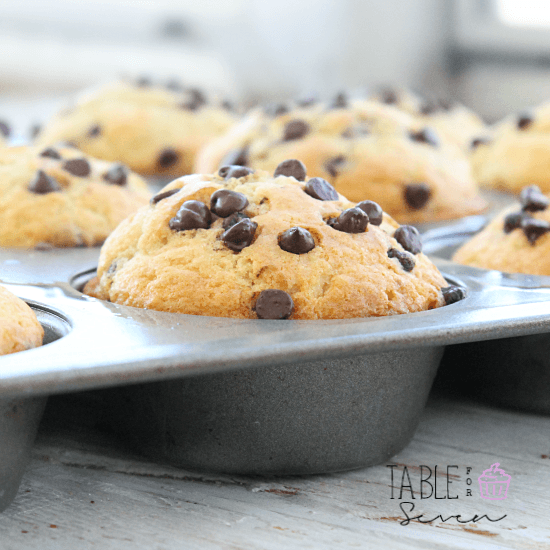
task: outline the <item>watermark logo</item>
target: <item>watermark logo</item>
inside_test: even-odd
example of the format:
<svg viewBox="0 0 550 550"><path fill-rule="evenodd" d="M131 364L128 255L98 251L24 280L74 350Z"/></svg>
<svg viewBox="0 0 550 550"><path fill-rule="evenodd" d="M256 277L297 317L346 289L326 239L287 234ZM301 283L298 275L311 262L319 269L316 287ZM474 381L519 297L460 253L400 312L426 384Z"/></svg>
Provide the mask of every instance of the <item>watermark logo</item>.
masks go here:
<svg viewBox="0 0 550 550"><path fill-rule="evenodd" d="M440 466L392 464L386 465L390 470L390 499L400 500L399 507L405 519L400 519L400 525L406 526L413 522L425 524L437 522L445 523L451 521L455 521L460 524L475 523L485 520L491 523L499 522L507 518L507 513L497 517L481 512L463 514L431 512L429 515L416 511L416 505L421 506L426 499L433 499L443 504L446 500L449 504L465 497L479 497L473 487L475 478L472 474L473 467L469 466L460 467L455 465ZM511 477L500 468L498 463L494 463L477 478L479 483L481 498L487 500L506 500Z"/></svg>
<svg viewBox="0 0 550 550"><path fill-rule="evenodd" d="M489 500L503 500L507 498L507 492L510 484L511 476L505 473L505 471L499 468L499 463L494 463L478 477L479 486L480 488L481 498Z"/></svg>

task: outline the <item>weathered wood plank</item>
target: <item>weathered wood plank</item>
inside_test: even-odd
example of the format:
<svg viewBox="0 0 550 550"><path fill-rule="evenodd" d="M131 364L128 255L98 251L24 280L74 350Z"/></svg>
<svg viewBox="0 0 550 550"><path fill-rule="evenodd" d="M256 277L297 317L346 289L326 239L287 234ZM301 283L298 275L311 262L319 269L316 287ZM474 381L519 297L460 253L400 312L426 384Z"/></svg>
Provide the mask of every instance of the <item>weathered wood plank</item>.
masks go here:
<svg viewBox="0 0 550 550"><path fill-rule="evenodd" d="M507 516L496 524L485 521L463 523L437 521L424 525L414 522L406 526L399 525L404 518L397 498L391 499L390 470L386 465L347 473L305 477L261 478L198 474L148 462L126 451L120 444L97 432L42 432L34 450L34 457L16 501L0 518L0 549L11 550L38 547L42 549L105 548L127 549L234 548L244 549L325 548L457 549L476 548L550 548L550 458L550 418L498 410L464 403L433 401L425 412L419 429L411 444L391 461L398 465L394 485L399 485L403 465L407 466L415 493L415 500L406 488L403 500L414 502L416 511L424 513L424 519L461 514L462 519L485 514L493 518ZM502 501L481 500L476 477L496 461L512 476L508 498ZM445 467L452 464L451 495L458 494L459 499L419 499L420 465L437 466L438 495L446 492ZM472 497L465 497L466 489L472 488ZM474 484L466 486L466 478L471 477ZM469 476L465 475L467 466L473 468Z"/></svg>

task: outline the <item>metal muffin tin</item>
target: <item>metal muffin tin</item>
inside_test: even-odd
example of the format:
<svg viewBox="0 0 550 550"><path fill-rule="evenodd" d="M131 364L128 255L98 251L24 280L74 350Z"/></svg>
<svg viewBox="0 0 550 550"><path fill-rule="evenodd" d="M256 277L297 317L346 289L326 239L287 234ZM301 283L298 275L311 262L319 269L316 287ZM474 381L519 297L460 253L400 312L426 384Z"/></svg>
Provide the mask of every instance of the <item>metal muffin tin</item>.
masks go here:
<svg viewBox="0 0 550 550"><path fill-rule="evenodd" d="M511 407L550 415L550 335L547 330L539 334L513 337L513 334L504 334L502 339L447 346L436 383L436 391L449 392L476 397L500 406ZM424 234L424 247L426 252L433 256L450 259L455 251L481 229L485 224L485 220L480 217L465 220ZM496 271L463 267L471 272L472 277L487 280L498 280L504 277L519 292L529 289L538 289L542 290L550 288L550 277L519 274L506 274Z"/></svg>
<svg viewBox="0 0 550 550"><path fill-rule="evenodd" d="M17 492L26 465L29 459L31 449L47 398L43 396L27 397L20 396L18 397L0 397L0 513L8 506ZM43 345L48 345L67 334L69 327L65 321L47 309L37 306L33 307L36 315L44 330Z"/></svg>
<svg viewBox="0 0 550 550"><path fill-rule="evenodd" d="M296 474L328 472L368 466L385 460L405 446L413 435L445 346L459 343L550 332L550 288L526 284L519 287L513 277L494 272L484 272L438 260L439 267L449 281L468 288L465 300L433 311L379 318L309 321L244 320L172 314L121 306L84 296L77 288L92 275L99 255L99 249L59 249L25 252L4 249L0 251L0 280L7 288L58 322L61 337L47 346L0 358L0 400L5 402L102 387L128 385L121 390L107 392L113 397L105 405L116 410L115 422L145 454L185 467L226 472ZM28 444L14 439L4 460L7 465ZM21 429L24 441L32 440L32 429ZM14 486L19 482L15 473L11 478Z"/></svg>

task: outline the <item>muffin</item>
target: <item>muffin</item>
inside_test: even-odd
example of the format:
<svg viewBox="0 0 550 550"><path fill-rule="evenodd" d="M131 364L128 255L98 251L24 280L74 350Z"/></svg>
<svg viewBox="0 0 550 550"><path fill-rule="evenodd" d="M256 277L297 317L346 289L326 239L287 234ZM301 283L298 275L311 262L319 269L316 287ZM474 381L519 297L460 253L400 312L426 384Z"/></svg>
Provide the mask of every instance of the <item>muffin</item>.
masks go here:
<svg viewBox="0 0 550 550"><path fill-rule="evenodd" d="M469 154L473 143L485 138L488 132L487 128L483 120L472 111L458 102L442 100L422 98L408 90L395 88L386 88L377 93L373 98L386 104L395 106L414 116L419 117L422 123L430 127L461 148L465 153Z"/></svg>
<svg viewBox="0 0 550 550"><path fill-rule="evenodd" d="M267 113L259 109L254 110L224 136L213 141L202 150L197 159L196 173L211 173L224 164L245 164L254 169L263 169L273 173L278 164L288 158L296 158L303 162L311 176L324 178L349 199L358 202L367 198L378 203L392 216L402 223L428 222L456 218L481 212L486 206L471 176L468 159L456 145L443 138L416 118L396 108L375 101L349 100L344 96L338 96L333 103L314 103Z"/></svg>
<svg viewBox="0 0 550 550"><path fill-rule="evenodd" d="M11 247L50 247L93 246L101 244L119 222L148 202L150 196L145 182L122 165L93 159L70 147L45 148L27 147L8 147L0 151L0 216L2 220L0 227L0 246Z"/></svg>
<svg viewBox="0 0 550 550"><path fill-rule="evenodd" d="M373 201L363 201L357 205L336 192L329 182L319 177L307 178L305 166L294 158L277 165L274 175L241 166L224 166L216 175L191 175L173 181L145 207L124 221L107 240L101 251L97 277L88 283L85 292L98 298L129 306L197 315L257 319L331 319L391 315L433 309L462 297L461 289L450 287L434 265L421 252L421 241L415 227L400 226Z"/></svg>
<svg viewBox="0 0 550 550"><path fill-rule="evenodd" d="M228 103L220 104L210 103L201 91L193 88L184 88L173 82L165 86L152 85L149 80L143 79L137 82L116 82L84 95L71 107L63 110L43 127L37 139L37 144L43 147L61 142L69 142L84 152L100 159L122 162L141 175L167 176L178 176L191 173L197 151L210 139L226 131L233 123L235 118Z"/></svg>
<svg viewBox="0 0 550 550"><path fill-rule="evenodd" d="M518 194L526 185L537 185L545 193L550 193L550 180L548 176L550 172L550 102L531 111L526 111L509 117L495 127L490 139L479 139L473 144L475 149L472 155L472 165L474 177L482 186Z"/></svg>
<svg viewBox="0 0 550 550"><path fill-rule="evenodd" d="M43 340L44 332L33 311L27 304L0 285L0 355L4 355L37 347L41 345Z"/></svg>
<svg viewBox="0 0 550 550"><path fill-rule="evenodd" d="M520 204L507 209L494 219L488 226L466 243L455 253L453 260L459 263L487 269L493 269L511 273L521 273L537 275L550 275L550 210L548 206L550 202L548 196L543 194L537 186L530 186L523 189L520 195Z"/></svg>

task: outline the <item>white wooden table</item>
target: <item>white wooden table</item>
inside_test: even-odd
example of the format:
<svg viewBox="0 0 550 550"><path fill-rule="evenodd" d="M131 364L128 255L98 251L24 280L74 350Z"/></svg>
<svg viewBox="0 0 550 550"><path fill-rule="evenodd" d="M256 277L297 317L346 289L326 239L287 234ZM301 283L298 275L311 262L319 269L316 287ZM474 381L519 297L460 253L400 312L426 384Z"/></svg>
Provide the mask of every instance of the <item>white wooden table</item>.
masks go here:
<svg viewBox="0 0 550 550"><path fill-rule="evenodd" d="M52 428L41 430L32 459L15 502L0 517L0 546L1 550L40 549L190 549L385 548L394 549L495 548L550 549L550 417L511 412L467 403L438 399L430 402L412 444L386 464L398 464L394 471L394 499L391 499L391 469L384 465L347 473L285 478L251 478L194 473L151 463L133 455L109 436L96 431ZM481 499L477 477L495 461L512 477L507 500L493 501ZM420 498L419 491L420 466L438 467L437 497L446 496L447 466L458 466L449 470L449 495L460 498ZM416 519L405 526L400 502L415 502L415 511L408 516L425 515L421 520L461 515L462 524L454 518L421 524ZM405 464L416 496L413 500L409 489L404 489L402 501L398 499ZM475 514L493 519L507 516L499 522L469 521ZM424 483L425 496L431 488ZM468 487L473 496L465 497Z"/></svg>

